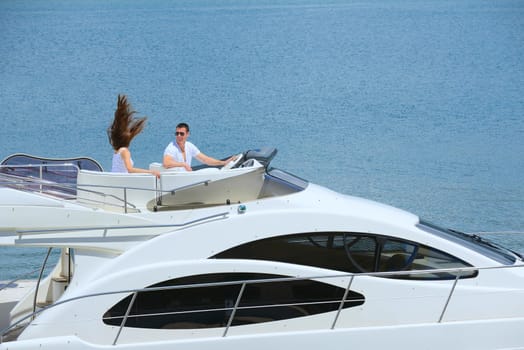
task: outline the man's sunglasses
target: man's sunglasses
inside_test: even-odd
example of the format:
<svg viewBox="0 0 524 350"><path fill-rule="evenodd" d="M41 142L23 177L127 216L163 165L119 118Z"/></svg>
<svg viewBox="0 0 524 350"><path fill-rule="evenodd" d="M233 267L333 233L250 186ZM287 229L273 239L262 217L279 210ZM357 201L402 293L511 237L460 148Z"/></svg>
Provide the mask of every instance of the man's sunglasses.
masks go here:
<svg viewBox="0 0 524 350"><path fill-rule="evenodd" d="M175 135L178 136L184 136L185 134L185 132L175 132Z"/></svg>

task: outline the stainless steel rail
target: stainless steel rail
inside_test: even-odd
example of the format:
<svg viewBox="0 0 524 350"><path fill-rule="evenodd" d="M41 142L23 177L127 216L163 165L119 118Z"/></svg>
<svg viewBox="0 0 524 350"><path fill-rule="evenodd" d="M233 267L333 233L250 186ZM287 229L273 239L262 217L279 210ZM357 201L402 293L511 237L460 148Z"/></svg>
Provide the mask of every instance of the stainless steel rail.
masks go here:
<svg viewBox="0 0 524 350"><path fill-rule="evenodd" d="M154 228L160 228L181 227L190 225L213 219L220 218L226 218L229 214L229 212L222 212L215 214L198 218L193 220L184 222L179 224L162 224L140 225L129 225L107 226L98 226L76 227L53 228L51 229L27 230L18 230L14 231L13 235L21 236L25 234L46 234L50 233L71 232L85 231L102 230L118 230L131 229Z"/></svg>
<svg viewBox="0 0 524 350"><path fill-rule="evenodd" d="M188 314L205 312L210 311L231 311L230 315L222 336L226 337L235 316L237 310L250 308L255 309L269 307L289 306L298 305L316 305L335 302L340 303L339 309L335 312L333 322L328 326L331 330L335 328L344 303L354 279L365 277L385 277L394 275L397 276L404 274L451 273L457 273L457 278L452 280L448 280L450 287L446 302L441 311L439 316L435 318L435 323L442 323L447 308L449 303L452 298L462 272L477 270L491 270L511 268L524 268L524 265L513 265L511 266L479 267L453 268L409 271L380 272L355 274L317 275L308 276L236 281L197 284L134 289L101 292L75 297L57 302L42 309L38 310L26 316L4 329L0 331L0 344L3 340L3 337L12 330L23 325L28 325L27 321L32 319L40 313L63 304L70 303L81 300L103 296L119 294L124 294L133 295L127 307L125 315L106 318L108 319L123 318L112 344L116 345L122 331L125 326L138 293L194 288L225 286L228 285L240 285L241 287L235 303L232 307L192 310L186 311L162 313L162 315ZM330 279L334 279L349 278L349 282L345 290L344 296L340 299L317 302L286 303L257 306L238 307L244 291L247 286L253 284L307 280ZM159 314L142 314L131 316L135 318L155 316Z"/></svg>
<svg viewBox="0 0 524 350"><path fill-rule="evenodd" d="M0 292L5 289L11 287L16 287L16 282L25 278L31 276L35 274L41 270L41 268L38 268L23 274L9 281L1 286L0 287Z"/></svg>
<svg viewBox="0 0 524 350"><path fill-rule="evenodd" d="M40 192L44 185L48 185L52 186L60 183L58 183L44 179L44 169L53 168L65 168L67 169L62 171L74 173L75 177L79 170L78 166L74 164L65 162L67 163L36 164L27 164L5 165L0 165L0 173L1 177L5 179L20 179L32 184L40 184ZM28 176L24 176L20 174L12 174L6 173L1 171L3 169L31 169L33 168L39 169L38 170L39 177ZM70 170L66 170L69 168Z"/></svg>
<svg viewBox="0 0 524 350"><path fill-rule="evenodd" d="M76 165L69 163L61 164L43 164L11 165L0 165L0 187L5 186L15 187L19 189L31 192L38 192L43 193L45 187L73 191L77 192L76 200L77 199L86 203L91 203L95 205L105 205L123 209L126 214L129 208L136 209L137 206L127 200L127 193L129 190L152 192L152 198L156 199L157 205L162 205L162 195L167 194L175 195L179 191L201 186L208 186L213 180L204 180L167 190L161 190L158 185L158 178L156 181L156 188L144 188L125 186L86 184L77 184L76 182L68 183L60 183L47 180L43 178L43 168L50 167L72 167L77 173L79 169ZM39 177L33 177L2 173L1 168L39 168ZM122 203L121 205L109 203L106 201L98 200L91 198L83 198L77 194L79 192L85 192L94 194L103 198L111 198L118 202ZM122 191L122 197L112 194L108 194L101 191L92 190L94 188L120 190ZM36 185L38 189L32 188ZM60 196L55 196L61 199Z"/></svg>
<svg viewBox="0 0 524 350"><path fill-rule="evenodd" d="M48 250L43 263L40 270L35 289L33 304L33 314L35 313L37 306L37 301L38 293L40 285L47 262L52 250L51 246ZM34 318L36 316L33 316L33 320Z"/></svg>

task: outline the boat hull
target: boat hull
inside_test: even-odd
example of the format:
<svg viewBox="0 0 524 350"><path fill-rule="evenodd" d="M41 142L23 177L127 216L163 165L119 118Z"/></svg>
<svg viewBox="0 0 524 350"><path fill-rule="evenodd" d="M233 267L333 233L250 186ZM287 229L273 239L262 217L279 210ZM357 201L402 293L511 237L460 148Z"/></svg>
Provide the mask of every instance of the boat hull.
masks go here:
<svg viewBox="0 0 524 350"><path fill-rule="evenodd" d="M278 349L288 348L306 350L328 349L333 350L361 349L404 348L420 347L427 350L456 349L470 349L474 350L491 349L524 349L524 341L520 335L524 326L524 318L496 319L495 320L421 324L380 327L359 327L347 329L325 329L303 332L269 333L236 336L201 338L140 343L136 341L132 344L117 343L114 346L88 343L74 336L70 336L34 339L0 344L0 349L10 350L49 349L58 350L62 349L73 350L114 349L157 350L171 349L186 350L229 350L236 349L265 350L273 348Z"/></svg>

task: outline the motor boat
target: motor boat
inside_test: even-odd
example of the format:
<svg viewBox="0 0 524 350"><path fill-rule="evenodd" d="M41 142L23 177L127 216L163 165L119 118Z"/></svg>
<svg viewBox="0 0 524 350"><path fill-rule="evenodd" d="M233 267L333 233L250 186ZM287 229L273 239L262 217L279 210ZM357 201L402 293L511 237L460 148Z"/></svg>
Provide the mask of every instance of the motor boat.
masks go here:
<svg viewBox="0 0 524 350"><path fill-rule="evenodd" d="M270 165L277 149L265 148L240 152L234 161L221 168L202 167L192 172L171 171L154 162L149 168L160 170L160 178L147 174L119 174L104 172L100 164L91 158L47 159L18 154L5 159L0 167L0 245L18 247L45 247L58 252L57 262L46 275L42 266L39 278L14 300L0 297L10 314L2 326L0 349L231 349L299 348L305 350L323 347L331 349L421 347L425 349L524 349L524 263L522 255L479 237L435 225L401 209L332 191Z"/></svg>

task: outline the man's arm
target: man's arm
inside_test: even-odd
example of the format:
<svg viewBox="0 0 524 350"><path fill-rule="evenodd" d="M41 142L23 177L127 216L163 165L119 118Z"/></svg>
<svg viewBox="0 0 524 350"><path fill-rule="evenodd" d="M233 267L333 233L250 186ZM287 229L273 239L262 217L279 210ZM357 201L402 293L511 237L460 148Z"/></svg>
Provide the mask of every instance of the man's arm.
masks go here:
<svg viewBox="0 0 524 350"><path fill-rule="evenodd" d="M229 159L223 160L219 160L206 155L201 152L195 156L199 161L205 164L212 166L224 166L224 165L237 158L234 156L230 157Z"/></svg>
<svg viewBox="0 0 524 350"><path fill-rule="evenodd" d="M187 163L183 162L178 162L173 159L170 155L164 155L163 160L163 164L164 168L182 167L186 169L188 171L192 171L192 168Z"/></svg>
<svg viewBox="0 0 524 350"><path fill-rule="evenodd" d="M219 160L206 155L201 152L194 156L201 162L208 165L213 166L223 166L228 163L227 159L226 161Z"/></svg>

